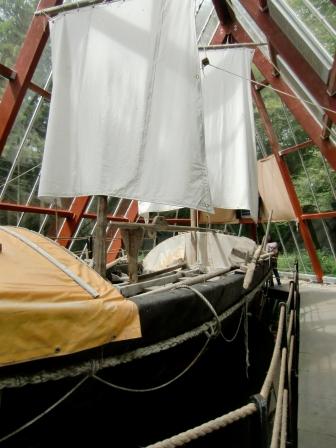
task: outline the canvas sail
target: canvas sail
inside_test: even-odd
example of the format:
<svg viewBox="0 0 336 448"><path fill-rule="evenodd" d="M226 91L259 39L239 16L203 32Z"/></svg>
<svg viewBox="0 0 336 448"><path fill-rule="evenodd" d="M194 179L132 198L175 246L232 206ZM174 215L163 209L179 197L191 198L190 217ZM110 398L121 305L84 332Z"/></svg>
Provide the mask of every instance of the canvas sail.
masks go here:
<svg viewBox="0 0 336 448"><path fill-rule="evenodd" d="M200 52L200 59L207 57L211 63L202 70L202 82L204 106L205 132L206 152L211 194L214 207L225 209L245 209L250 210L251 216L256 220L258 215L258 192L256 151L254 121L251 89L249 79L251 75L251 66L253 50L245 48L229 48L225 49L213 49ZM167 206L156 207L156 204L139 203L139 213L172 209Z"/></svg>
<svg viewBox="0 0 336 448"><path fill-rule="evenodd" d="M51 22L53 92L38 197L67 197L89 195L107 195L212 211L205 156L204 128L200 72L196 39L193 0L128 0L76 10L59 16Z"/></svg>

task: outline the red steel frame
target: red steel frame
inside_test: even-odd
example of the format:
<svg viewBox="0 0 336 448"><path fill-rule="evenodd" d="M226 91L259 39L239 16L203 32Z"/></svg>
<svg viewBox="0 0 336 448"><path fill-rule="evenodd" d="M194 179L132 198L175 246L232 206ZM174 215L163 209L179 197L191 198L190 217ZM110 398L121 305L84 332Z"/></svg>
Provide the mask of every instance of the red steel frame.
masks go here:
<svg viewBox="0 0 336 448"><path fill-rule="evenodd" d="M14 70L16 74L15 78L10 81L4 93L2 101L0 104L0 156L4 148L8 136L11 130L27 90L30 86L31 80L49 36L49 31L46 17L42 16L40 17L34 17L29 28L16 62ZM42 9L48 7L62 4L64 0L41 0L38 5L38 9Z"/></svg>
<svg viewBox="0 0 336 448"><path fill-rule="evenodd" d="M41 56L49 35L46 17L34 17L31 24L13 70L0 64L0 74L6 77L9 81L0 106L0 155L4 147L28 88L50 100L50 93L32 83L31 79ZM242 4L257 24L268 37L270 45L274 52L281 54L297 75L314 95L320 105L335 110L336 100L329 95L335 91L335 61L330 74L328 86L323 83L270 17L267 13L267 0L241 0ZM279 151L278 144L265 107L259 93L255 91L254 96L264 122L278 164L284 180L297 217L299 221L301 233L312 262L317 278L321 280L323 274L316 253L309 230L304 220L336 217L336 212L330 212L311 214L303 214L287 167L281 156L302 148L305 144ZM0 208L9 210L22 211L45 214L57 214L66 218L59 234L62 244L67 245L83 217L92 218L95 214L85 214L90 198L86 197L75 198L69 210L61 210L4 203L0 204ZM321 128L302 105L299 101L285 95L280 95L285 103L305 130L314 144L318 146L332 168L336 170L336 148L325 136L321 137ZM252 41L247 33L241 28L239 24L233 21L228 8L223 0L212 0L222 24L218 27L211 44L222 44L227 35L231 34L237 41L246 42ZM291 90L279 76L275 76L274 67L263 55L260 50L256 50L254 62L265 77L265 81L274 87L287 93L294 94ZM117 219L133 221L137 218L137 201L132 201L126 215ZM62 4L64 0L40 0L38 10ZM108 262L113 259L121 246L121 242L118 238L112 243ZM336 113L326 112L327 117L331 120L336 121Z"/></svg>
<svg viewBox="0 0 336 448"><path fill-rule="evenodd" d="M260 93L260 89L252 89L253 96L258 109L271 145L272 150L278 165L297 219L298 219L300 231L307 251L309 255L317 280L321 283L323 276L323 271L320 264L308 225L305 221L307 214L304 219L301 206L298 198L287 166L279 153L280 148L274 131L265 106ZM300 102L286 95L282 95L284 101L303 127L307 132L313 142L318 145L321 151L334 169L336 168L336 162L335 147L329 141L320 139L321 129L304 108ZM273 66L263 55L258 48L255 53L254 62L269 84L274 87L287 93L293 94L281 77L275 75ZM218 40L216 43L221 43L220 39L224 40L228 22L227 9L221 9L222 2L214 2L217 14L221 22L224 20L225 24L225 29L220 24L216 33ZM231 23L230 30L236 41L241 42L252 42L251 38L241 27L238 22ZM314 214L315 219L321 214ZM255 2L254 7L258 8L257 2ZM296 150L301 149L297 147Z"/></svg>
<svg viewBox="0 0 336 448"><path fill-rule="evenodd" d="M262 11L255 0L240 0L240 2L260 29L267 37L269 42L278 54L280 54L305 86L312 94L320 106L330 109L335 112L327 111L326 112L333 122L336 122L336 98L328 95L326 85L312 68L309 64L278 26L271 18L267 10Z"/></svg>

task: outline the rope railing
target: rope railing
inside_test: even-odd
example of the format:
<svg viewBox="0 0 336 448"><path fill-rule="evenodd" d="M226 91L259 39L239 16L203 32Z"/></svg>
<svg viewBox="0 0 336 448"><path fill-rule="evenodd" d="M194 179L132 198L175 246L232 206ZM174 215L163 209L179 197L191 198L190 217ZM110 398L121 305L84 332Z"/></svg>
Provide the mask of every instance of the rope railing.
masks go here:
<svg viewBox="0 0 336 448"><path fill-rule="evenodd" d="M298 357L295 353L298 349L298 327L296 323L300 305L298 289L298 267L297 262L294 274L294 281L291 281L287 301L279 303L279 313L278 324L274 348L270 364L263 384L260 393L253 396L250 403L215 419L156 443L147 446L146 448L173 448L182 446L198 438L225 427L234 422L252 415L258 412L260 417L260 430L267 434L260 434L261 448L285 448L289 440L296 446L297 408L297 384L295 385ZM276 382L276 376L280 360L280 369L278 377L278 386L274 419L270 442L268 439L267 428L270 424L269 420L268 405L271 390ZM296 388L296 397L294 397L294 385ZM294 409L291 409L295 401Z"/></svg>

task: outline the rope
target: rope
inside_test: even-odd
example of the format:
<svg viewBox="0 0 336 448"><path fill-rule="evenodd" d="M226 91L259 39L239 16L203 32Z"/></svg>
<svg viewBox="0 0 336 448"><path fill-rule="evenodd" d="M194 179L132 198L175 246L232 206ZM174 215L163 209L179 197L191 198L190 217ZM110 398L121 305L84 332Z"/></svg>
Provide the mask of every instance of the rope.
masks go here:
<svg viewBox="0 0 336 448"><path fill-rule="evenodd" d="M48 408L44 411L28 422L23 425L0 439L0 443L14 436L33 424L34 423L46 415L65 400L77 389L88 379L88 376L86 376L75 386L61 398Z"/></svg>
<svg viewBox="0 0 336 448"><path fill-rule="evenodd" d="M283 348L282 350L280 371L278 392L275 415L274 420L272 436L270 448L278 448L280 430L281 430L282 415L283 401L283 396L285 380L286 372L287 364L286 366L287 356L287 349Z"/></svg>
<svg viewBox="0 0 336 448"><path fill-rule="evenodd" d="M286 448L287 444L286 445L287 437L287 419L288 399L288 390L284 389L283 393L282 414L281 430L280 443L280 448Z"/></svg>
<svg viewBox="0 0 336 448"><path fill-rule="evenodd" d="M128 392L134 392L138 393L149 392L155 391L163 388L171 384L180 378L189 371L202 355L207 347L213 335L209 334L205 343L200 351L190 364L180 373L170 380L160 385L149 388L141 389L131 388L115 384L103 379L95 374L94 373L93 378L101 382L106 385L116 389L121 390Z"/></svg>
<svg viewBox="0 0 336 448"><path fill-rule="evenodd" d="M279 320L278 324L278 328L275 345L271 361L270 366L268 371L260 393L267 400L272 385L273 379L279 358L281 345L282 336L284 324L285 314L285 304L281 304Z"/></svg>
<svg viewBox="0 0 336 448"><path fill-rule="evenodd" d="M202 300L208 307L214 316L214 318L217 324L217 334L221 333L221 322L217 313L215 309L206 297L199 291L195 288L189 285L183 284L177 286L175 286L177 287L172 289L179 289L184 288L192 290L198 297L202 299Z"/></svg>
<svg viewBox="0 0 336 448"><path fill-rule="evenodd" d="M229 343L233 342L236 338L239 332L240 327L243 319L242 319L245 313L245 308L242 308L242 309L239 322L235 333L234 334L231 338L227 338L226 335L225 337L222 331L220 333L225 342Z"/></svg>
<svg viewBox="0 0 336 448"><path fill-rule="evenodd" d="M335 113L335 110L319 105L317 105L313 102L308 100L305 100L297 96L275 88L268 85L249 78L244 77L221 67L216 66L210 63L208 65L214 68L225 72L229 74L245 80L249 82L269 89L281 94L295 99L303 103L306 103L318 108L325 110L323 111Z"/></svg>
<svg viewBox="0 0 336 448"><path fill-rule="evenodd" d="M26 174L42 165L42 163L40 163L38 164L24 172L17 176L11 179L7 182L3 183L5 184L0 185L0 189L1 188L18 179Z"/></svg>
<svg viewBox="0 0 336 448"><path fill-rule="evenodd" d="M253 402L238 409L201 425L164 440L148 446L145 448L172 448L182 446L198 438L225 427L239 420L247 417L253 414L257 411L256 405Z"/></svg>

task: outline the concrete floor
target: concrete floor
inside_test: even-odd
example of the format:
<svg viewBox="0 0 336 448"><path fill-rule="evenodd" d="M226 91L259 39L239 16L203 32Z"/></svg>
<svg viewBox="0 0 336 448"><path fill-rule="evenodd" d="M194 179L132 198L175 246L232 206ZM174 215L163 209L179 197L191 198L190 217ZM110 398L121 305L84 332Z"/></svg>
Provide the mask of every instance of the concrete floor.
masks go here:
<svg viewBox="0 0 336 448"><path fill-rule="evenodd" d="M298 425L299 433L298 448L336 448L336 442L336 286L311 284L300 282L301 302L301 337L299 365L299 421Z"/></svg>

